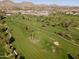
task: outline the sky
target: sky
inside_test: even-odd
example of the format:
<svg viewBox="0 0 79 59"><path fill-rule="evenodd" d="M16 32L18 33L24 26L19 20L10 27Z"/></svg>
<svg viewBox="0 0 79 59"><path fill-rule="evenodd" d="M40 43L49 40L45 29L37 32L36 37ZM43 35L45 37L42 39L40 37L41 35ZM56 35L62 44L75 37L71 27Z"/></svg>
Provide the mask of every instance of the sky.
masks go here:
<svg viewBox="0 0 79 59"><path fill-rule="evenodd" d="M32 2L36 4L50 4L48 5L53 4L61 5L70 6L79 6L79 0L12 0L15 2L26 2L24 1L28 2Z"/></svg>

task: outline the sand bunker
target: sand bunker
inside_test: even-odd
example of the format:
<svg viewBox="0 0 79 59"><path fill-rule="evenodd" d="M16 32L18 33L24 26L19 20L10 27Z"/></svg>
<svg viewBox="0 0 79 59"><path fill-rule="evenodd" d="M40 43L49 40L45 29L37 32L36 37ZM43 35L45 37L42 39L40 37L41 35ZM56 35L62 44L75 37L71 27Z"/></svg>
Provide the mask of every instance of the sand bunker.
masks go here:
<svg viewBox="0 0 79 59"><path fill-rule="evenodd" d="M58 46L59 46L59 42L55 41L54 44Z"/></svg>

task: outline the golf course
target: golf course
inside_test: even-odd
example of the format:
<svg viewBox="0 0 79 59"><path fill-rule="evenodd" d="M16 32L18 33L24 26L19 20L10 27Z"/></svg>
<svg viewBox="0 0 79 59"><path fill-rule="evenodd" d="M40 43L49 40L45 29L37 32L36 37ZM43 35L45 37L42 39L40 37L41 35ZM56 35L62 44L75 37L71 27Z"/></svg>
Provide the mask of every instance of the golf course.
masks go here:
<svg viewBox="0 0 79 59"><path fill-rule="evenodd" d="M13 44L12 42L13 45L17 50L19 54L24 56L25 58L26 59L71 59L69 58L78 59L79 57L79 16L69 15L67 15L59 13L58 14L46 16L42 16L26 15L17 15L19 14L15 15L8 16L5 18L7 25L8 25L12 35L13 36L15 40Z"/></svg>

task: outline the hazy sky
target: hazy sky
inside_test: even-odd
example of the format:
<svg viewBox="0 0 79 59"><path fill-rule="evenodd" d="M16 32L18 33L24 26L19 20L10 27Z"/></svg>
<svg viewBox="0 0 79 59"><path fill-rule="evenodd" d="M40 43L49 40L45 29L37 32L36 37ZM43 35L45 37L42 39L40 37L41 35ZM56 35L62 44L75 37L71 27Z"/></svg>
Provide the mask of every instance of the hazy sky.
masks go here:
<svg viewBox="0 0 79 59"><path fill-rule="evenodd" d="M16 2L21 2L25 1L32 2L38 4L43 4L41 3L47 4L51 4L64 5L75 6L79 6L79 0L12 0Z"/></svg>

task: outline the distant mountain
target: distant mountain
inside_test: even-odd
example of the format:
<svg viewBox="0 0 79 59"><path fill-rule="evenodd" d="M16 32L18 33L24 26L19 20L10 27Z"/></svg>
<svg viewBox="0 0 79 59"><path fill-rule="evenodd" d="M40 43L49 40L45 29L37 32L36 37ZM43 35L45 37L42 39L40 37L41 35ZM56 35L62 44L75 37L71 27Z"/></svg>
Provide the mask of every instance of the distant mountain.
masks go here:
<svg viewBox="0 0 79 59"><path fill-rule="evenodd" d="M34 4L31 2L25 2L19 3L15 3L10 0L0 0L0 8L3 9L21 9L25 10L29 9L38 10L48 10L58 8L56 10L60 9L64 10L62 9L70 9L68 8L73 9L75 9L73 8L79 9L79 7L72 7L64 6L60 6L55 4L51 5L41 4Z"/></svg>
<svg viewBox="0 0 79 59"><path fill-rule="evenodd" d="M16 6L21 9L29 9L35 6L34 5L32 2L23 2L21 3L16 3Z"/></svg>
<svg viewBox="0 0 79 59"><path fill-rule="evenodd" d="M11 2L13 1L7 0L1 0L0 3L0 7L4 9L14 9L15 7L15 3Z"/></svg>
<svg viewBox="0 0 79 59"><path fill-rule="evenodd" d="M0 3L0 8L5 9L18 9L16 8L23 9L43 9L48 7L48 5L42 4L37 5L32 3L33 2L25 2L19 3L15 3L10 0L1 0Z"/></svg>

